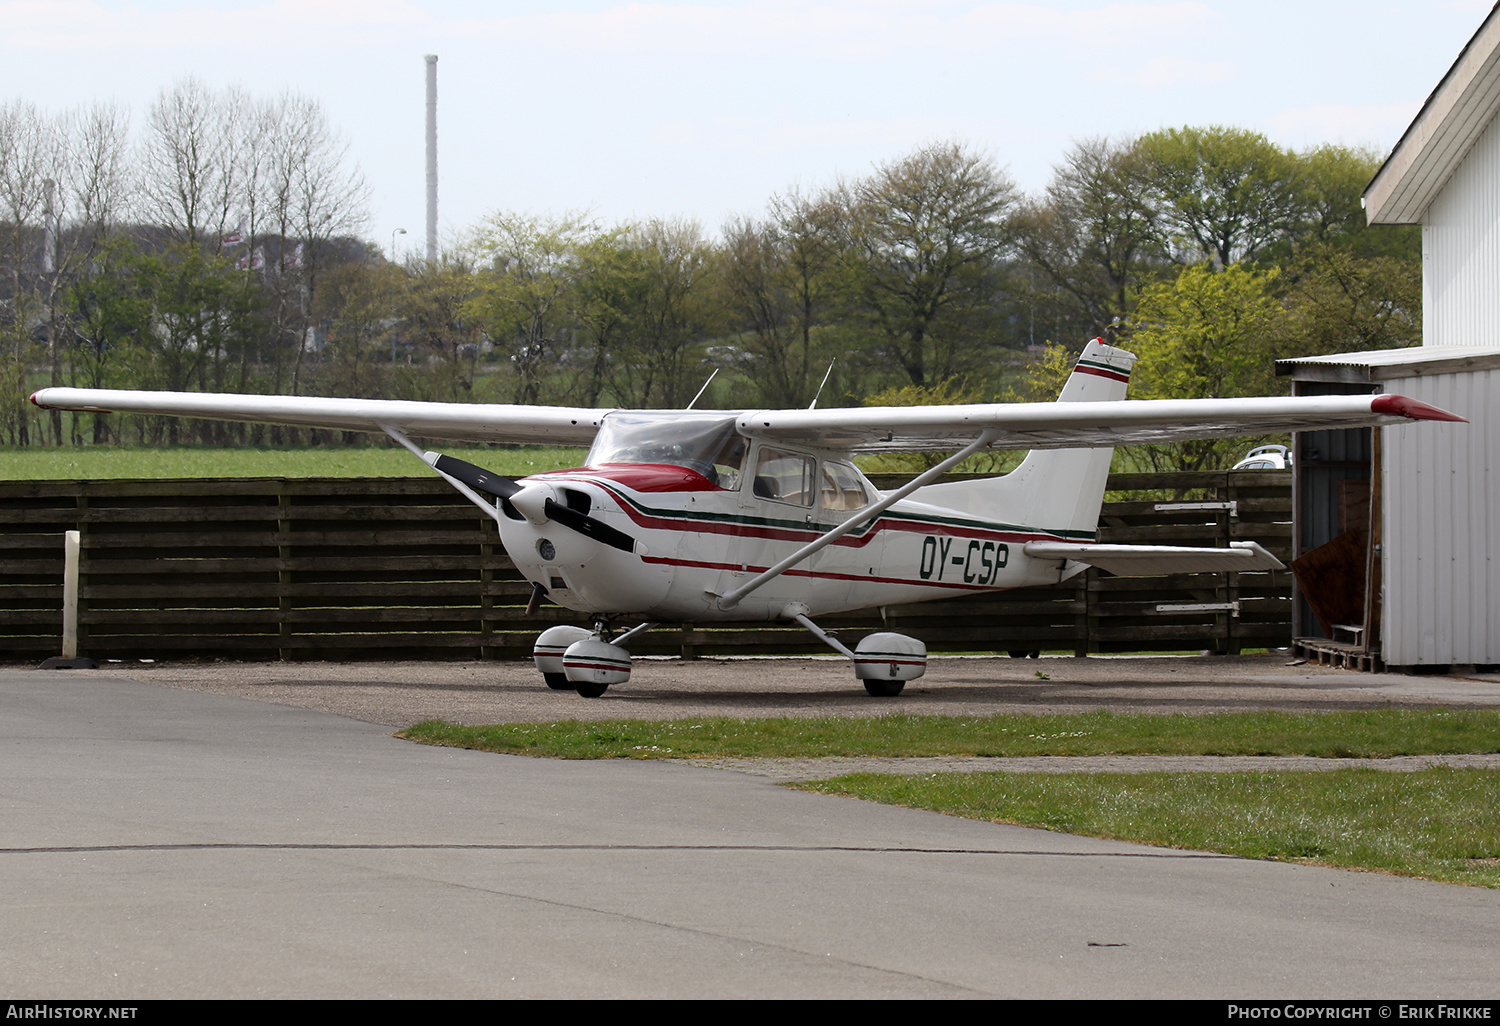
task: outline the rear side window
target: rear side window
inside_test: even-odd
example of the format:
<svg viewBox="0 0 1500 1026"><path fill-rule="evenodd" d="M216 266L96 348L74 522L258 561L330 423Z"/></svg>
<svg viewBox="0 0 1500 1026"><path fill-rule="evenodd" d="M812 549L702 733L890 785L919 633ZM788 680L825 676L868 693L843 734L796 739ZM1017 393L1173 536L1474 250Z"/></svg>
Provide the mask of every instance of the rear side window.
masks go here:
<svg viewBox="0 0 1500 1026"><path fill-rule="evenodd" d="M862 480L851 466L835 462L825 462L821 476L820 501L823 509L837 511L853 511L868 505L870 500Z"/></svg>

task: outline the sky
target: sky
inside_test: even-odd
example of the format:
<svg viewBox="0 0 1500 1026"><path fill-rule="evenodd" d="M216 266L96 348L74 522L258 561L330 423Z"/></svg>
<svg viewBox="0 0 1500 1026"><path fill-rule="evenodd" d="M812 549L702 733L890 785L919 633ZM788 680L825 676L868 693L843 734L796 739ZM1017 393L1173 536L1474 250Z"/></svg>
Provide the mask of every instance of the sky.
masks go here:
<svg viewBox="0 0 1500 1026"><path fill-rule="evenodd" d="M1168 126L1221 124L1257 130L1283 145L1301 149L1329 141L1388 152L1491 7L1485 0L1229 0L991 3L950 0L762 0L638 3L580 0L525 4L496 0L0 0L0 102L21 97L53 112L102 99L129 108L138 130L159 93L187 76L269 97L289 90L318 98L372 187L367 238L405 254L421 251L425 231L424 54L438 54L440 226L444 246L457 243L485 216L500 211L539 216L586 212L606 224L656 217L689 217L714 234L729 217L759 215L776 192L816 190L934 142L958 141L993 157L1027 193L1039 193L1072 141L1093 137L1123 138Z"/></svg>

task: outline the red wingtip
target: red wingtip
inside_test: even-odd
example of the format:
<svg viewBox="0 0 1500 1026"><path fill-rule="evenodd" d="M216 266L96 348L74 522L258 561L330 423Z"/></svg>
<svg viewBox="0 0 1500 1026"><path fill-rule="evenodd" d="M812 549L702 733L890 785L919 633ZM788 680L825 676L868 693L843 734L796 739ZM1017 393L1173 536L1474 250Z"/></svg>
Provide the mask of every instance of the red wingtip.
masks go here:
<svg viewBox="0 0 1500 1026"><path fill-rule="evenodd" d="M39 392L33 392L30 397L30 402L36 405L41 406L37 398Z"/></svg>
<svg viewBox="0 0 1500 1026"><path fill-rule="evenodd" d="M1468 423L1467 419L1438 407L1400 395L1390 394L1374 397L1371 406L1372 412L1400 416L1416 420L1430 420Z"/></svg>

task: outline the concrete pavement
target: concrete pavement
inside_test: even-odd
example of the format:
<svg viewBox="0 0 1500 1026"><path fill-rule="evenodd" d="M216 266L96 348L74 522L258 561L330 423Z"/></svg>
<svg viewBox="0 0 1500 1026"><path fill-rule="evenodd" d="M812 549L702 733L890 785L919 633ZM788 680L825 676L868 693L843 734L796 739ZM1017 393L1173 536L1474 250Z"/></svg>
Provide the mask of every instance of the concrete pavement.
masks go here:
<svg viewBox="0 0 1500 1026"><path fill-rule="evenodd" d="M1070 837L786 790L751 774L660 762L558 762L418 746L389 737L387 728L320 711L145 684L104 673L0 671L0 859L6 888L0 915L0 986L24 998L285 997L1495 997L1493 938L1500 895L1487 890Z"/></svg>

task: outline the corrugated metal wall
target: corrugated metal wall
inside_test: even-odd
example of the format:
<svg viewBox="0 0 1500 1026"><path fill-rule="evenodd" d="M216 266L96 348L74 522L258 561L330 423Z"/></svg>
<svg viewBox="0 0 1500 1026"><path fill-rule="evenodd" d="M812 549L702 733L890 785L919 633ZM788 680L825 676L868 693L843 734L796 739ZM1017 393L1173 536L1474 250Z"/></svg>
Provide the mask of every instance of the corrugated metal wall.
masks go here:
<svg viewBox="0 0 1500 1026"><path fill-rule="evenodd" d="M1388 665L1496 664L1500 662L1500 525L1500 470L1490 469L1500 453L1495 433L1500 427L1495 411L1500 399L1500 371L1483 371L1387 381L1386 389L1462 414L1471 424L1424 424L1383 429L1383 654Z"/></svg>
<svg viewBox="0 0 1500 1026"><path fill-rule="evenodd" d="M1423 219L1423 296L1425 345L1500 345L1500 119L1491 122L1434 201Z"/></svg>

